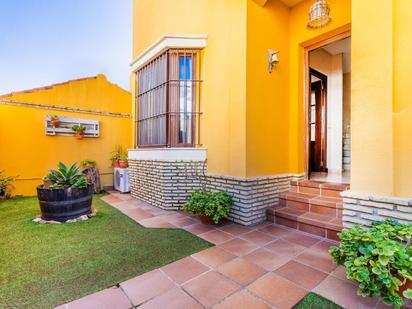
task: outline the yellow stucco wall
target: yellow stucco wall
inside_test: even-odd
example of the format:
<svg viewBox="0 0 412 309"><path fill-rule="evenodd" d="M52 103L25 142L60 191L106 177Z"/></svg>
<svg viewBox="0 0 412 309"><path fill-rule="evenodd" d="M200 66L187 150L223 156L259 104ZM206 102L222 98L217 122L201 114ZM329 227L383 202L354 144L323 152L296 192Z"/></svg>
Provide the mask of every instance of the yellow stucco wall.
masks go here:
<svg viewBox="0 0 412 309"><path fill-rule="evenodd" d="M247 8L247 111L246 117L247 121L247 176L253 176L270 175L289 172L289 140L288 136L289 128L289 120L287 116L289 109L289 98L288 94L289 82L289 35L288 31L290 10L280 1L268 1L263 8L253 1L249 0ZM273 69L272 73L268 73L268 58L267 54L269 49L279 50L279 62Z"/></svg>
<svg viewBox="0 0 412 309"><path fill-rule="evenodd" d="M246 0L178 0L164 0L160 1L146 0L134 0L133 42L133 57L135 57L162 35L167 33L182 34L207 34L207 46L202 52L202 77L201 110L203 114L201 118L201 142L208 150L208 172L240 176L246 175L246 77Z"/></svg>
<svg viewBox="0 0 412 309"><path fill-rule="evenodd" d="M161 35L167 33L208 34L207 46L202 53L203 68L202 112L202 141L208 150L209 172L242 176L255 176L282 173L304 173L304 74L305 48L320 42L329 37L350 31L352 35L351 110L352 159L351 190L382 195L412 196L412 187L408 178L412 171L412 141L410 134L412 127L412 102L409 97L409 82L412 71L409 53L411 49L410 32L412 28L412 2L408 0L381 0L377 9L375 0L329 0L332 22L320 29L307 29L308 11L314 0L306 0L291 8L285 6L281 0L256 1L250 0L193 1L185 0L174 1L170 0L159 1L135 0L134 15L134 57ZM267 52L269 48L280 51L279 57L280 61L271 75L267 71Z"/></svg>
<svg viewBox="0 0 412 309"><path fill-rule="evenodd" d="M43 109L39 108L0 104L0 170L4 170L9 175L19 175L19 179L15 183L16 190L12 193L24 195L34 195L36 185L42 182L40 178L47 174L48 168L54 168L59 161L69 164L86 159L92 159L97 161L97 166L102 173L102 185L112 185L112 169L109 161L110 153L117 143L130 148L132 139L131 118L117 117ZM111 83L103 75L99 75L95 78L89 78L60 84L47 89L40 89L1 97L0 100L10 100L68 107L131 114L131 100L130 93ZM70 136L45 136L45 116L54 114L62 116L98 120L100 124L100 137L78 140Z"/></svg>

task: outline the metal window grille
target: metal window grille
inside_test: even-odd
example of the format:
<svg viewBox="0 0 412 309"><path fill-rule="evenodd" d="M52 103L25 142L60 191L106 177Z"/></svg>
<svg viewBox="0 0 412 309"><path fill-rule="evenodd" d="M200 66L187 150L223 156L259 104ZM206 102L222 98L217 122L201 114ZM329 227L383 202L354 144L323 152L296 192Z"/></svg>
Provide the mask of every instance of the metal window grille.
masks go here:
<svg viewBox="0 0 412 309"><path fill-rule="evenodd" d="M200 143L200 69L200 63L199 50L193 49L169 49L137 71L136 90L136 121L135 125L138 147L190 147Z"/></svg>

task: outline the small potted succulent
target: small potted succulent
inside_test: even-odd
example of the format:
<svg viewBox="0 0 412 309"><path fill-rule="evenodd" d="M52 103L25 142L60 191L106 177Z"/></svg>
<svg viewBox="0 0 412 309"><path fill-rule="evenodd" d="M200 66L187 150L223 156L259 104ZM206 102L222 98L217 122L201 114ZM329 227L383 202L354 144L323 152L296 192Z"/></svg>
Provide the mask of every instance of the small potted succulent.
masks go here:
<svg viewBox="0 0 412 309"><path fill-rule="evenodd" d="M96 161L94 160L85 159L81 161L80 160L80 164L81 168L92 168L96 167Z"/></svg>
<svg viewBox="0 0 412 309"><path fill-rule="evenodd" d="M399 308L412 299L412 249L411 245L412 239L412 224L403 224L388 220L383 222L374 222L368 230L359 226L355 226L344 230L338 234L340 241L340 245L331 247L329 251L336 263L345 267L347 278L359 282L358 295L365 297L379 296L383 302L396 308Z"/></svg>
<svg viewBox="0 0 412 309"><path fill-rule="evenodd" d="M3 199L9 198L11 194L11 192L14 188L14 186L12 184L13 181L16 180L17 176L6 176L4 173L4 171L0 170L0 200Z"/></svg>
<svg viewBox="0 0 412 309"><path fill-rule="evenodd" d="M230 210L232 206L232 198L225 192L212 192L204 190L200 191L194 191L191 195L187 202L184 204L183 209L188 212L199 216L200 219L203 224L218 224L223 218L227 218Z"/></svg>
<svg viewBox="0 0 412 309"><path fill-rule="evenodd" d="M86 127L79 124L80 125L75 125L71 128L75 133L75 137L80 140L83 139L84 135L85 135Z"/></svg>
<svg viewBox="0 0 412 309"><path fill-rule="evenodd" d="M48 185L41 185L37 186L37 192L41 213L41 218L44 220L52 220L62 222L79 217L83 215L87 215L91 213L92 198L93 192L93 188L88 182L86 177L79 168L76 163L69 167L60 162L57 170L50 170L50 173L44 178L48 183Z"/></svg>
<svg viewBox="0 0 412 309"><path fill-rule="evenodd" d="M52 115L50 118L50 122L52 126L53 127L55 128L59 126L60 120L59 121L59 116L55 115Z"/></svg>

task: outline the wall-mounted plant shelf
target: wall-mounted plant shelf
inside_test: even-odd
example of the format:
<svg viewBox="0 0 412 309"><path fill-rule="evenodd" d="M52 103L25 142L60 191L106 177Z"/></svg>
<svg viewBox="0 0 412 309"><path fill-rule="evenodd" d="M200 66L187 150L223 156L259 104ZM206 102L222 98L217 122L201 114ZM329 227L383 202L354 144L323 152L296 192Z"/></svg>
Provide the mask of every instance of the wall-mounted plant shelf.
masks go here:
<svg viewBox="0 0 412 309"><path fill-rule="evenodd" d="M100 128L99 121L95 120L76 118L67 117L59 116L59 125L55 127L52 126L51 121L51 116L47 114L45 121L45 129L46 135L53 136L74 136L75 132L71 128L75 125L81 125L86 127L84 137L99 137L100 133Z"/></svg>

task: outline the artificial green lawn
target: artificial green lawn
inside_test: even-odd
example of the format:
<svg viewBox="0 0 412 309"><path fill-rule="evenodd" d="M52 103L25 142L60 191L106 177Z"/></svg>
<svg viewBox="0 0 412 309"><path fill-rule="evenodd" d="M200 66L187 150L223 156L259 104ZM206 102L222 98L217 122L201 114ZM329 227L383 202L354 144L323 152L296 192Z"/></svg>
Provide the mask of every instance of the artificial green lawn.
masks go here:
<svg viewBox="0 0 412 309"><path fill-rule="evenodd" d="M37 197L19 197L0 202L0 308L50 308L100 290L171 262L211 246L211 244L181 229L164 229L144 228L95 196L92 204L97 210L97 216L87 221L60 225L43 225L32 222L33 218L39 214Z"/></svg>
<svg viewBox="0 0 412 309"><path fill-rule="evenodd" d="M344 308L329 300L319 295L312 292L309 292L295 307L294 305L294 309L344 309Z"/></svg>

